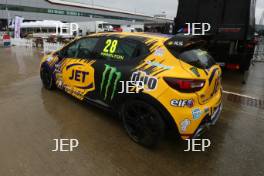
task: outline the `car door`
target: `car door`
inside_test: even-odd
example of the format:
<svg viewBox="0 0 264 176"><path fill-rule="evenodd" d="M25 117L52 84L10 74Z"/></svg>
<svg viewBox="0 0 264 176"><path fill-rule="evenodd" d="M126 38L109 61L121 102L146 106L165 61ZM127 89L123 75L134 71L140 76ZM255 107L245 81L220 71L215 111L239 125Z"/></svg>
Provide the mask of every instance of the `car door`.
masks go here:
<svg viewBox="0 0 264 176"><path fill-rule="evenodd" d="M59 62L56 67L57 67L56 72L56 83L58 87L64 89L68 93L81 100L83 100L85 95L91 92L95 91L95 87L94 72L95 74L94 65L95 61L94 48L96 48L99 38L95 37L87 37L76 41L68 46L61 50L61 54L62 56Z"/></svg>
<svg viewBox="0 0 264 176"><path fill-rule="evenodd" d="M126 95L126 92L124 92L126 81L129 81L132 73L132 71L141 59L141 58L146 56L149 50L145 47L143 47L141 43L135 40L128 39L111 36L103 36L100 40L98 45L96 49L96 58L95 69L96 67L95 76L96 87L97 93L96 98L102 102L107 103L105 104L111 105L118 101L121 97Z"/></svg>

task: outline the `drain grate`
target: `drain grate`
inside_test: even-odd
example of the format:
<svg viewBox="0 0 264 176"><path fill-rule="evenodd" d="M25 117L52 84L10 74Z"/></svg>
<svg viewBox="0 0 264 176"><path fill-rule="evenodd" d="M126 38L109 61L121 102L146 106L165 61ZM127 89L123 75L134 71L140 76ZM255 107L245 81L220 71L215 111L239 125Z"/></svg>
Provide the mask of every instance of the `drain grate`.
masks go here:
<svg viewBox="0 0 264 176"><path fill-rule="evenodd" d="M243 96L235 94L229 93L225 93L227 94L226 97L228 101L230 101L234 103L243 105L257 108L264 109L264 100L257 99L245 96Z"/></svg>

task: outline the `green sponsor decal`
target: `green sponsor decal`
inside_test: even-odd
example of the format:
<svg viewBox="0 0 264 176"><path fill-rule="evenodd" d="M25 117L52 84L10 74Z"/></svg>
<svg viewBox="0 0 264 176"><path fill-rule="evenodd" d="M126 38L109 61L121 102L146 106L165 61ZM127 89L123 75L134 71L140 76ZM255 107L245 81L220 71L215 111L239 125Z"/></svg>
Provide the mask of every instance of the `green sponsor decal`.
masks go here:
<svg viewBox="0 0 264 176"><path fill-rule="evenodd" d="M105 69L102 76L102 79L100 93L102 94L104 91L104 100L106 100L108 96L109 89L112 87L111 100L113 99L117 89L117 85L121 78L121 72L117 72L117 69L115 67L111 67L110 65L105 64Z"/></svg>

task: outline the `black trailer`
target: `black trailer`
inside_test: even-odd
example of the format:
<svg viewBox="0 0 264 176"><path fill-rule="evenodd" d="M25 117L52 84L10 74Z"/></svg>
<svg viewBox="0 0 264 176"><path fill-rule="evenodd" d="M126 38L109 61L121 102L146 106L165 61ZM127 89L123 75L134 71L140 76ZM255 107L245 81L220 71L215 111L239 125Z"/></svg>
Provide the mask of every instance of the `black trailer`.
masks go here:
<svg viewBox="0 0 264 176"><path fill-rule="evenodd" d="M205 34L207 35L202 37L208 42L207 48L217 61L223 66L229 69L236 69L244 72L249 69L251 59L252 59L256 42L254 35L255 31L255 16L256 0L179 0L178 11L177 15L174 21L175 22L174 33L178 33L182 28L186 27L186 23L209 23L211 26L211 30Z"/></svg>

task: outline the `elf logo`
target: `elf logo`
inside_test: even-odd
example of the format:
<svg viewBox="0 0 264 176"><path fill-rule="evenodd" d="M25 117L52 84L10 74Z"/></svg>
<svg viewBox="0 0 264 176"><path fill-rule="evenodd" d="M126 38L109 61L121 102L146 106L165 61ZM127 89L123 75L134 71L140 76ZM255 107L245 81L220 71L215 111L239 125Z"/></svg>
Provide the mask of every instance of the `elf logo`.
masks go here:
<svg viewBox="0 0 264 176"><path fill-rule="evenodd" d="M185 107L186 106L190 108L193 107L194 103L193 100L178 100L174 99L172 100L171 101L171 105L177 107Z"/></svg>
<svg viewBox="0 0 264 176"><path fill-rule="evenodd" d="M139 82L143 82L144 84L144 90L149 91L156 89L158 81L158 79L152 76L146 74L146 72L140 71L136 71L138 72L133 72L131 78L131 82L137 84Z"/></svg>

